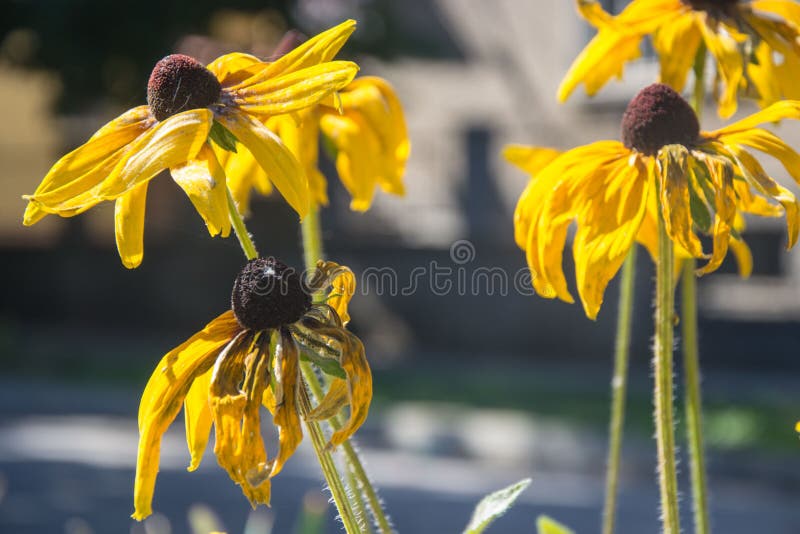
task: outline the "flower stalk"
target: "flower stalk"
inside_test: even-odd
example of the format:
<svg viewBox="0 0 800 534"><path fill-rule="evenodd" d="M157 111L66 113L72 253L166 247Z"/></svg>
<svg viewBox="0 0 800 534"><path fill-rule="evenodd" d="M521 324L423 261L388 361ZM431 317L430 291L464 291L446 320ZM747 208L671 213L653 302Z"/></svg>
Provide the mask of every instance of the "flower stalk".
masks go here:
<svg viewBox="0 0 800 534"><path fill-rule="evenodd" d="M615 345L614 369L612 381L612 392L611 415L609 430L609 446L606 475L606 488L602 530L603 534L612 534L614 530L617 501L617 495L622 439L624 425L628 367L630 347L631 329L636 263L636 248L632 246L623 265L620 286L619 304Z"/></svg>
<svg viewBox="0 0 800 534"><path fill-rule="evenodd" d="M674 322L673 247L671 239L666 230L666 223L659 209L658 220L658 251L656 291L654 366L654 399L659 481L663 534L680 534L680 523L678 503L677 479L673 405L673 332Z"/></svg>
<svg viewBox="0 0 800 534"><path fill-rule="evenodd" d="M709 521L702 424L702 403L699 366L699 355L697 329L697 310L695 264L694 259L688 259L683 263L681 309L682 345L684 360L685 414L687 429L694 526L696 534L709 534ZM695 78L693 95L691 104L698 116L702 114L705 87L703 82L706 54L705 46L701 46L695 59L694 70Z"/></svg>
<svg viewBox="0 0 800 534"><path fill-rule="evenodd" d="M299 388L299 405L307 427L324 476L327 482L346 531L349 534L360 534L362 530L348 498L341 474L338 471L332 456L331 451L326 448L324 435L320 426L316 421L309 421L306 416L311 410L310 404L305 386ZM249 261L258 258L258 253L254 243L237 208L230 190L227 188L227 203L230 220L243 251ZM302 369L304 377L313 373L313 368L309 374L305 365Z"/></svg>
<svg viewBox="0 0 800 534"><path fill-rule="evenodd" d="M342 445L350 476L355 480L356 484L351 484L353 493L358 496L360 501L359 506L368 508L372 514L378 534L392 534L394 530L375 489L351 440L347 440ZM305 263L306 269L310 272L323 256L321 229L318 207L312 206L306 216L301 223L301 229ZM314 371L307 363L302 363L301 369L312 393L319 398L323 398L323 387L324 375L321 380ZM328 421L335 432L343 425L342 418L338 415Z"/></svg>

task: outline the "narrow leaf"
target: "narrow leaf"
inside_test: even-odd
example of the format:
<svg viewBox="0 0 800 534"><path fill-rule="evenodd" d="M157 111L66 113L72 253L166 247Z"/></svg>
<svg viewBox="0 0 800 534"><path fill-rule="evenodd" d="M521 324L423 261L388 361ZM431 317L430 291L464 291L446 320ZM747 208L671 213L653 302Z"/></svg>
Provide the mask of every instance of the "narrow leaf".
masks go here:
<svg viewBox="0 0 800 534"><path fill-rule="evenodd" d="M531 483L531 479L524 479L512 485L493 493L489 494L480 501L474 510L472 517L463 534L480 534L496 519L505 513L514 503L519 496Z"/></svg>
<svg viewBox="0 0 800 534"><path fill-rule="evenodd" d="M236 145L237 139L235 135L217 121L214 121L209 134L209 138L222 148L230 152L236 153L237 151Z"/></svg>

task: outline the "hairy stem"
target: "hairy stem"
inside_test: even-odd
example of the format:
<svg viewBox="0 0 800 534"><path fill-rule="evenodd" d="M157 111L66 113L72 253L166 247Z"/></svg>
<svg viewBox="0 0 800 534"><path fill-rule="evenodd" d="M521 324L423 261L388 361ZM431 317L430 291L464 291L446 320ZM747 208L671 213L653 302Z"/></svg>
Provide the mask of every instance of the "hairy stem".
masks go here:
<svg viewBox="0 0 800 534"><path fill-rule="evenodd" d="M331 490L335 504L348 534L360 534L362 531L348 499L341 476L337 469L332 457L331 452L327 450L325 440L318 423L305 420L324 476ZM249 261L258 257L258 252L241 216L229 189L227 189L227 201L230 220L243 251ZM300 407L304 415L310 411L310 405L307 392L305 387L300 387Z"/></svg>
<svg viewBox="0 0 800 534"><path fill-rule="evenodd" d="M394 532L387 514L383 508L382 502L365 469L362 461L350 439L342 443L342 449L346 457L348 468L355 479L358 483L358 487L352 487L353 492L361 498L363 504L370 510L379 533L384 534L390 534ZM319 212L317 207L313 206L301 223L301 229L306 269L310 271L315 268L317 261L322 259L323 253ZM306 365L303 369L303 374L309 385L313 394L320 399L323 395L322 390L323 385L310 365ZM329 420L332 428L337 431L343 425L341 415ZM328 378L323 374L323 381Z"/></svg>
<svg viewBox="0 0 800 534"><path fill-rule="evenodd" d="M709 523L708 502L702 426L702 402L699 367L699 352L697 334L697 311L695 262L692 258L683 263L682 283L681 318L684 365L685 399L685 415L686 419L695 534L709 534ZM706 53L705 45L701 44L694 62L695 85L691 104L699 118L702 112L705 93L704 76Z"/></svg>
<svg viewBox="0 0 800 534"><path fill-rule="evenodd" d="M658 460L658 468L663 534L680 534L680 521L679 517L673 411L673 332L674 324L673 249L672 242L666 231L664 219L659 209L658 220L658 247L654 361L654 390L655 420Z"/></svg>
<svg viewBox="0 0 800 534"><path fill-rule="evenodd" d="M609 430L609 446L606 475L606 489L602 530L603 534L612 534L614 530L621 449L625 414L626 393L634 288L636 261L636 249L634 245L630 250L623 266L620 286L619 305L615 346L614 371L612 381L612 392L611 415Z"/></svg>

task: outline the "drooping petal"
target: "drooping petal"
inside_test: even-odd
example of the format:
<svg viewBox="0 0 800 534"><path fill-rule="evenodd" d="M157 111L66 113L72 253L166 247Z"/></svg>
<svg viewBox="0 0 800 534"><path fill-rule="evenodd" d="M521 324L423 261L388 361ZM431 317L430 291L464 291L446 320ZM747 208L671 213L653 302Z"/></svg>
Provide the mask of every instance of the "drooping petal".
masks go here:
<svg viewBox="0 0 800 534"><path fill-rule="evenodd" d="M342 89L353 80L358 71L358 67L355 63L346 61L332 61L285 74L253 85L231 90L231 95L236 106L249 113L266 117L300 110L316 104L335 91Z"/></svg>
<svg viewBox="0 0 800 534"><path fill-rule="evenodd" d="M697 17L691 13L678 17L670 23L661 25L653 35L653 45L659 58L660 66L660 82L668 85L677 91L681 91L685 85L688 73L692 66L702 37Z"/></svg>
<svg viewBox="0 0 800 534"><path fill-rule="evenodd" d="M280 341L274 362L275 370L275 380L281 384L280 398L276 398L273 423L279 427L279 450L270 470L270 478L274 477L281 471L284 464L295 451L302 440L303 435L297 400L298 390L300 385L298 348L289 331L284 328L280 330Z"/></svg>
<svg viewBox="0 0 800 534"><path fill-rule="evenodd" d="M226 176L211 147L205 143L192 161L170 168L170 173L173 179L185 192L197 211L206 223L209 232L212 236L221 235L226 238L230 233L231 225L227 207Z"/></svg>
<svg viewBox="0 0 800 534"><path fill-rule="evenodd" d="M587 317L595 319L601 308L605 289L612 278L616 275L635 240L647 209L647 199L651 185L648 179L648 168L638 157L630 161L622 160L616 169L595 178L605 181L605 191L613 191L600 202L586 204L578 216L578 227L573 244L573 250L578 290Z"/></svg>
<svg viewBox="0 0 800 534"><path fill-rule="evenodd" d="M115 202L115 235L118 251L123 264L130 269L136 268L141 264L143 257L143 241L146 199L148 183L144 183L119 197Z"/></svg>
<svg viewBox="0 0 800 534"><path fill-rule="evenodd" d="M309 413L307 418L312 421L325 420L329 419L337 415L343 407L347 406L349 402L349 391L347 381L339 378L334 378L331 382L328 390L315 408Z"/></svg>
<svg viewBox="0 0 800 534"><path fill-rule="evenodd" d="M732 134L725 135L720 139L727 144L734 144L747 146L765 153L779 160L787 171L794 179L796 183L800 184L800 156L797 152L781 139L773 133L759 128L751 129Z"/></svg>
<svg viewBox="0 0 800 534"><path fill-rule="evenodd" d="M174 115L159 123L133 143L127 153L119 162L109 176L97 189L94 193L98 198L106 200L114 199L141 184L149 180L162 170L175 167L193 160L205 144L212 124L212 113L207 109L194 109Z"/></svg>
<svg viewBox="0 0 800 534"><path fill-rule="evenodd" d="M689 170L691 163L691 157L687 149L682 145L669 145L664 147L659 151L658 160L660 170L657 174L657 181L659 189L659 200L667 231L671 238L678 243L694 257L699 258L705 257L700 241L694 232L692 227L693 223L690 211Z"/></svg>
<svg viewBox="0 0 800 534"><path fill-rule="evenodd" d="M289 115L282 115L270 118L266 126L278 134L282 141L297 159L304 169L308 180L311 201L319 205L328 205L327 186L327 181L324 175L318 170L319 156L319 106L308 110Z"/></svg>
<svg viewBox="0 0 800 534"><path fill-rule="evenodd" d="M736 113L737 105L737 94L744 75L744 62L738 43L745 38L730 27L726 27L727 31L723 33L715 31L706 24L700 24L704 41L717 66L717 71L722 80L723 89L718 99L718 114L725 119Z"/></svg>
<svg viewBox="0 0 800 534"><path fill-rule="evenodd" d="M258 504L269 504L271 488L267 458L260 427L260 408L268 380L268 342L256 341L254 348L252 335L245 332L234 340L215 363L211 381L209 402L213 416L215 432L215 454L219 463L228 473L231 479L241 487L243 493L254 506Z"/></svg>
<svg viewBox="0 0 800 534"><path fill-rule="evenodd" d="M254 188L262 195L270 195L273 189L266 173L248 149L242 143L237 143L237 149L236 153L214 146L214 150L218 160L223 168L227 183L239 211L242 215L247 216L250 212L250 199L251 193Z"/></svg>
<svg viewBox="0 0 800 534"><path fill-rule="evenodd" d="M354 31L357 23L353 20L348 20L307 40L275 61L266 65L253 76L246 78L231 89L238 89L250 86L266 80L301 70L323 63L331 61Z"/></svg>
<svg viewBox="0 0 800 534"><path fill-rule="evenodd" d="M348 305L355 291L356 285L355 276L349 268L330 261L319 260L314 271L306 282L307 288L311 293L315 294L330 288L329 294L325 297L326 303L337 315L342 324L346 325L349 321Z"/></svg>
<svg viewBox="0 0 800 534"><path fill-rule="evenodd" d="M126 151L130 144L155 124L155 119L150 115L148 106L140 106L127 112L108 123L97 132L83 145L61 158L50 170L36 190L29 198L32 201L24 219L24 224L30 225L41 219L41 209L51 207L50 213L61 204L85 193L102 182L108 175Z"/></svg>
<svg viewBox="0 0 800 534"><path fill-rule="evenodd" d="M162 435L177 415L194 379L203 374L211 368L218 353L230 340L240 328L231 310L227 311L212 321L202 330L164 356L151 376L141 398L138 419L140 433L135 481L134 496L135 511L132 517L140 521L152 513L151 505L158 468Z"/></svg>
<svg viewBox="0 0 800 534"><path fill-rule="evenodd" d="M377 138L360 116L355 114L348 116L341 116L333 114L325 114L320 121L320 127L324 134L337 146L336 168L342 183L351 195L350 208L355 211L367 211L371 205L378 179L382 174L379 163L380 145Z"/></svg>
<svg viewBox="0 0 800 534"><path fill-rule="evenodd" d="M240 142L246 146L258 163L264 170L268 178L302 219L307 212L309 207L309 195L307 179L302 167L291 152L274 133L257 121L243 113L228 113L219 115L218 120L235 135Z"/></svg>
<svg viewBox="0 0 800 534"><path fill-rule="evenodd" d="M187 471L194 471L199 467L209 439L213 422L211 410L209 404L209 391L212 374L212 369L194 379L184 401L184 411L186 438L191 461Z"/></svg>
<svg viewBox="0 0 800 534"><path fill-rule="evenodd" d="M729 245L730 249L733 253L737 261L740 276L745 279L749 278L752 273L753 265L753 258L749 246L742 240L734 238L731 238Z"/></svg>
<svg viewBox="0 0 800 534"><path fill-rule="evenodd" d="M767 174L757 160L745 150L735 144L724 148L737 162L740 170L745 178L753 187L781 204L785 210L788 235L787 248L792 248L797 240L800 227L800 205L793 193L776 182Z"/></svg>

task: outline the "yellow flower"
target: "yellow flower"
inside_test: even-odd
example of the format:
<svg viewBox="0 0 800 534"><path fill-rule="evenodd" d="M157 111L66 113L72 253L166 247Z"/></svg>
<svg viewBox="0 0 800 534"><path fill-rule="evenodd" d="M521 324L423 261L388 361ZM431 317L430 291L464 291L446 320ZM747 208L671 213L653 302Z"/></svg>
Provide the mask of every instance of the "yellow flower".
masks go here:
<svg viewBox="0 0 800 534"><path fill-rule="evenodd" d="M131 109L102 128L86 143L62 158L52 167L29 201L24 217L24 225L34 224L50 213L67 217L79 214L104 201L116 201L115 225L118 250L125 266L133 269L142 262L145 201L148 182L162 170L169 169L173 178L186 193L205 222L211 235L229 235L230 224L227 208L226 175L209 141L228 147L245 146L258 167L269 174L272 182L301 217L307 212L309 203L307 178L299 162L277 136L261 123L265 117L295 112L311 106L349 84L357 73L358 66L351 62L326 60L328 48L339 48L355 29L355 21L348 21L319 35L272 63L262 62L251 56L236 53L223 56L205 67L192 58L182 55L167 56L156 64L148 84L147 105Z"/></svg>
<svg viewBox="0 0 800 534"><path fill-rule="evenodd" d="M142 395L138 418L140 434L134 493L135 519L141 520L150 515L159 461L161 437L183 407L187 442L191 457L190 472L199 467L213 425L215 432L215 456L253 505L270 502L271 477L276 476L302 440L301 416L298 397L305 386L299 370L300 358L307 359L334 378L326 395L305 418L312 420L334 417L345 405L350 405L349 421L330 438L329 447L338 446L352 435L366 419L372 395L372 378L362 342L344 328L348 319L347 305L355 289L355 280L351 271L332 262L319 262L309 281L303 281L297 272L274 258L250 260L237 277L232 293L232 309L217 317L191 338L165 355L156 367ZM262 405L268 409L279 432L278 454L272 459L268 459L260 429L260 409ZM331 287L326 303L312 304L311 295Z"/></svg>
<svg viewBox="0 0 800 534"><path fill-rule="evenodd" d="M380 77L366 76L355 80L337 94L329 97L314 108L290 115L271 117L266 120L267 127L276 132L300 161L308 177L312 201L318 205L328 205L327 181L318 168L318 147L320 132L335 152L335 162L338 175L351 197L351 209L362 212L369 209L377 186L387 193L403 196L405 191L402 179L410 152L410 145L402 106L391 85ZM222 156L232 192L241 213L249 212L250 193L254 189L263 195L271 192L270 175L254 168L252 158L246 151L238 150L236 154L229 153ZM339 50L330 49L331 57Z"/></svg>
<svg viewBox="0 0 800 534"><path fill-rule="evenodd" d="M548 149L515 146L506 149L505 158L534 176L518 201L515 213L515 241L525 252L535 288L540 296L573 302L562 267L562 257L569 227L574 220L577 224L573 247L578 292L588 317L595 319L603 301L604 289L619 269L634 240L646 246L653 258L657 260L657 218L660 212L679 255L709 260L697 273L707 273L717 269L731 248L745 276L751 269L751 256L738 231L742 228L741 213L773 217L786 215L789 248L798 238L798 203L793 194L773 180L746 148L759 150L778 159L795 180L800 182L800 155L774 134L757 126L762 123L800 118L800 101L782 101L729 126L702 133L693 110L676 92L664 84L654 84L642 90L629 104L622 120L622 141L600 141L561 153ZM706 254L697 233L713 236L712 253Z"/></svg>
<svg viewBox="0 0 800 534"><path fill-rule="evenodd" d="M559 88L558 97L564 102L580 83L584 84L588 94L593 95L613 77L621 78L625 63L639 57L642 38L650 35L660 62L660 81L679 91L683 89L699 47L704 44L714 60L721 89L718 93L718 113L723 117L730 117L737 109L737 90L744 88L765 106L784 98L800 98L800 4L786 0L759 0L748 2L733 0L634 0L617 16L612 16L603 10L599 2L591 0L578 0L578 10L589 23L598 29L598 33L575 60Z"/></svg>

